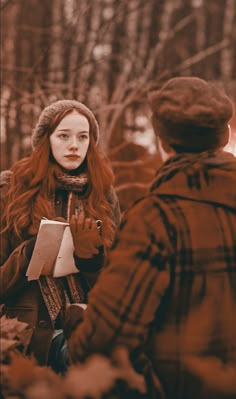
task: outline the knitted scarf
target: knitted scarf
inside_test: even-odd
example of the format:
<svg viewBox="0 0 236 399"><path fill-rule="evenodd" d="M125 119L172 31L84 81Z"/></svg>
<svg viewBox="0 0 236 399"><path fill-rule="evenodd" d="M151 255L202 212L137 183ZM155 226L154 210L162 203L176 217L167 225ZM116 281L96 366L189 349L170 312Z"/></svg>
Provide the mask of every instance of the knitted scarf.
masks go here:
<svg viewBox="0 0 236 399"><path fill-rule="evenodd" d="M54 166L53 171L54 176L56 181L57 187L70 192L76 192L80 194L85 192L88 186L88 176L86 171L82 171L80 174L76 175L71 175L64 172L58 166Z"/></svg>
<svg viewBox="0 0 236 399"><path fill-rule="evenodd" d="M56 176L57 182L57 187L65 190L71 192L83 193L86 191L88 184L88 177L86 173L82 173L78 176L68 175L64 173L62 173Z"/></svg>

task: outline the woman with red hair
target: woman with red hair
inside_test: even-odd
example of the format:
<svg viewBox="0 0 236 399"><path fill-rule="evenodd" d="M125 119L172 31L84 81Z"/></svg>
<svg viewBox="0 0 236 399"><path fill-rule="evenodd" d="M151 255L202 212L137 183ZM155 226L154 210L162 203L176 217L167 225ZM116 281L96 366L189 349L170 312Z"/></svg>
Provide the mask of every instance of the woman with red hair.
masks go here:
<svg viewBox="0 0 236 399"><path fill-rule="evenodd" d="M67 303L86 303L88 291L94 283L104 262L104 256L112 243L116 229L120 221L120 213L119 204L113 186L113 173L108 161L96 146L99 138L99 127L93 113L83 104L73 100L60 100L49 105L42 111L32 137L33 149L31 155L15 163L11 170L2 173L2 213L0 264L0 275L1 287L0 302L4 305L3 312L9 317L16 317L20 320L29 324L32 332L28 352L34 354L39 364L48 364L57 372L65 371L66 366L64 340L62 333L64 313ZM78 272L64 277L40 276L38 280L27 281L26 273L33 251L41 218L66 220L70 225L74 246L74 259ZM97 229L97 220L102 221L102 230Z"/></svg>

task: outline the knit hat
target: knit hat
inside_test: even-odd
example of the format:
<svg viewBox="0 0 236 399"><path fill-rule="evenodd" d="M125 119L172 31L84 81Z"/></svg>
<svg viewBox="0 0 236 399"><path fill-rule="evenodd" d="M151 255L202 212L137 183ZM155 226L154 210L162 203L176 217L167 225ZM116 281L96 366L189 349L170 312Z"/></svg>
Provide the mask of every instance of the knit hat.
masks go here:
<svg viewBox="0 0 236 399"><path fill-rule="evenodd" d="M90 131L93 136L94 140L97 145L99 137L99 128L98 123L94 115L90 109L83 104L74 100L70 100L64 99L62 100L56 101L44 108L40 115L37 123L32 135L32 146L35 147L47 131L49 125L52 119L60 112L62 112L68 109L75 109L77 110L88 119L90 127Z"/></svg>
<svg viewBox="0 0 236 399"><path fill-rule="evenodd" d="M158 90L150 93L149 97L151 108L153 112L153 124L155 132L158 135L167 143L178 152L188 151L191 152L198 152L227 145L228 139L228 129L227 125L233 114L233 106L231 101L227 95L219 88L215 85L197 77L177 77L169 80Z"/></svg>

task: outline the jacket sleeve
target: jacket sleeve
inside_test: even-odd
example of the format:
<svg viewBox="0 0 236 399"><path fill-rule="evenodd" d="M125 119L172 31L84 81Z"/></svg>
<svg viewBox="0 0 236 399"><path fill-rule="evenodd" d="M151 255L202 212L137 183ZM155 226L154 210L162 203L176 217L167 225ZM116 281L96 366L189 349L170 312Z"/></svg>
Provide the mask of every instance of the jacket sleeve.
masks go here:
<svg viewBox="0 0 236 399"><path fill-rule="evenodd" d="M12 296L17 294L27 284L29 284L25 275L33 250L35 243L35 238L25 241L17 247L8 255L7 249L9 244L5 233L5 238L2 233L0 240L1 240L1 245L0 256L1 260L0 265L0 303L5 303L3 302ZM8 258L4 261L3 261L6 256Z"/></svg>
<svg viewBox="0 0 236 399"><path fill-rule="evenodd" d="M167 244L167 235L158 210L150 201L150 199L146 199L137 204L127 214L123 220L112 250L110 254L109 264L103 269L95 286L89 294L88 306L84 313L83 319L68 339L69 350L72 361L83 360L90 354L96 352L108 353L116 345L124 345L130 350L136 349L142 345L154 320L156 312L164 295L170 283L170 266L171 252Z"/></svg>
<svg viewBox="0 0 236 399"><path fill-rule="evenodd" d="M83 276L87 284L87 286L89 290L93 287L96 282L101 270L104 265L105 261L104 251L103 247L99 247L99 253L91 258L82 258L78 257L74 252L74 258L75 264L76 266Z"/></svg>
<svg viewBox="0 0 236 399"><path fill-rule="evenodd" d="M87 271L87 272L91 273L94 272L98 272L102 267L104 263L104 250L103 246L102 246L98 248L99 252L99 253L95 255L91 258L83 258L79 257L74 253L74 259L76 267L83 273Z"/></svg>

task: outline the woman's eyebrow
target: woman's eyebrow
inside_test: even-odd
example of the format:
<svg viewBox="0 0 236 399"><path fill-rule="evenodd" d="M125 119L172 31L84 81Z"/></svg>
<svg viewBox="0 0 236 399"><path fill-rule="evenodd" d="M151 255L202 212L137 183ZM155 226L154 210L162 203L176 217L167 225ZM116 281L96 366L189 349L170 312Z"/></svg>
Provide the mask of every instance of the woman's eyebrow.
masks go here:
<svg viewBox="0 0 236 399"><path fill-rule="evenodd" d="M69 129L65 128L62 128L55 131L60 132L71 132L72 130L68 128ZM88 134L89 136L89 131L87 130L80 130L82 131L78 131L77 134Z"/></svg>

